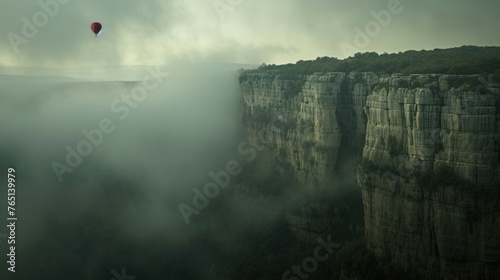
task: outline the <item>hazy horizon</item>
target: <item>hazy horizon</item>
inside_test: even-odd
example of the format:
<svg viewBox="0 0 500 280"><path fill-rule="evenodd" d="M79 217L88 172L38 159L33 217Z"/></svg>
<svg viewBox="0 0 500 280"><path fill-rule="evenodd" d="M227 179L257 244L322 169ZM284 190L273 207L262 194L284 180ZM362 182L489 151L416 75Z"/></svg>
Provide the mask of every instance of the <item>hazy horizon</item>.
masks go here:
<svg viewBox="0 0 500 280"><path fill-rule="evenodd" d="M500 27L496 12L500 9L500 2L493 0L470 1L392 0L360 1L320 0L312 3L298 0L259 1L227 1L223 0L209 1L154 0L138 2L130 1L119 1L42 0L30 2L4 1L0 12L2 18L0 46L3 51L0 57L0 66L70 67L117 65L144 65L195 62L224 62L250 64L281 64L327 56L344 58L355 53L349 46L354 47L363 52L368 51L393 53L398 51L458 47L464 45L495 46L500 45L496 32ZM91 33L90 24L95 21L102 22L103 29L97 38Z"/></svg>

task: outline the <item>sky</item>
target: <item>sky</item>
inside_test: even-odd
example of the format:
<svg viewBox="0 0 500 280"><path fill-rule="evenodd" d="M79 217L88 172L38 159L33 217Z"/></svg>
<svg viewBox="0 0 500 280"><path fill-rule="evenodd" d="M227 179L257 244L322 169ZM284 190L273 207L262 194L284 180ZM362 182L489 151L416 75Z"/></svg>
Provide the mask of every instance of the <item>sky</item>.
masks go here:
<svg viewBox="0 0 500 280"><path fill-rule="evenodd" d="M180 62L192 62L196 63L215 62L253 64L283 64L324 56L347 57L358 51L393 52L474 45L486 46L499 45L498 39L500 2L496 0L469 1L465 0L414 0L347 0L276 0L272 1L256 0L149 0L140 1L122 0L50 0L30 1L2 0L0 6L0 35L0 66L35 67L83 67L166 64ZM95 21L101 22L104 28L97 38L90 30L90 24Z"/></svg>

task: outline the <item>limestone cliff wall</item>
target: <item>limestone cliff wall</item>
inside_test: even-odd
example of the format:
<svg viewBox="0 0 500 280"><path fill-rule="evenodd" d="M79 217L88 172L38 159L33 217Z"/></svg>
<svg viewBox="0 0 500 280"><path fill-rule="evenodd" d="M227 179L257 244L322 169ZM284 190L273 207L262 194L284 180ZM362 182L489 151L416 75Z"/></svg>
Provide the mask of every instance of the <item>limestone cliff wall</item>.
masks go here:
<svg viewBox="0 0 500 280"><path fill-rule="evenodd" d="M365 234L369 247L377 253L394 259L408 271L424 269L423 278L431 278L439 274L450 279L497 279L500 274L500 235L497 230L500 225L499 186L491 182L498 170L499 142L498 117L499 113L497 89L487 89L477 83L478 77L423 76L403 77L396 76L382 79L368 98L365 110L368 119L366 138L363 153L363 160L370 163L359 169L358 180L362 188L365 211ZM440 168L448 168L448 174L443 174L438 186L423 176L434 176ZM449 85L458 82L455 87Z"/></svg>
<svg viewBox="0 0 500 280"><path fill-rule="evenodd" d="M366 127L366 120L363 109L372 86L378 79L374 73L361 73L349 75L342 73L328 73L305 76L287 75L266 71L245 75L241 82L245 105L244 114L244 121L247 138L252 145L259 147L264 147L275 153L278 164L284 171L290 171L302 186L311 188L320 187L328 185L327 177L331 176L337 165L341 145L355 149L361 150L364 140Z"/></svg>
<svg viewBox="0 0 500 280"><path fill-rule="evenodd" d="M416 75L379 76L373 73L319 73L305 76L285 74L273 71L243 73L240 79L244 100L244 122L248 141L253 145L263 147L276 157L280 172L295 178L299 185L311 190L331 187L329 178L359 154L362 160L357 169L357 180L362 189L365 212L365 234L369 248L379 255L387 257L409 271L414 271L420 278L500 279L500 208L499 185L492 180L499 177L500 144L500 108L498 87L483 80L478 76Z"/></svg>

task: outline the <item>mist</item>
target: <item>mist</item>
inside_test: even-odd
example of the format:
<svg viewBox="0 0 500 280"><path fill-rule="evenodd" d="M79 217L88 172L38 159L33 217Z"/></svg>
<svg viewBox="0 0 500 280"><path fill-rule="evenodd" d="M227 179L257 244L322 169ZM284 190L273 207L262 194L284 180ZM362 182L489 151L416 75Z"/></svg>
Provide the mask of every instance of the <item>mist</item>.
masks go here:
<svg viewBox="0 0 500 280"><path fill-rule="evenodd" d="M209 218L218 197L211 200L212 205L189 217L189 224L178 209L181 203L193 206L194 189L203 190L203 186L214 180L208 173L226 170L229 161L238 162L241 170L256 154L244 140L241 119L241 97L237 82L237 65L210 65L163 66L156 70L164 75L156 81L158 86L148 91L144 100L128 103L124 101L143 81L99 81L57 76L2 76L2 91L0 95L1 165L1 180L7 181L7 168L14 168L16 177L16 276L23 280L38 277L56 279L97 279L101 277L111 278L113 269L120 272L123 267L146 254L153 254L152 249L162 251L159 255L172 259L164 260L169 266L174 261L179 261L195 247L193 240L208 223L218 234L210 239L216 247L231 255L232 241L238 238L236 233L227 232L217 227L217 222ZM178 266L204 272L208 257L199 252L189 262ZM105 125L100 143L89 146L79 145L82 141L98 140L97 131L104 120ZM126 268L139 277L144 266ZM232 176L228 189L235 186L239 176ZM128 252L138 245L147 253ZM245 218L258 217L263 214L248 212ZM174 247L158 248L156 240ZM81 161L70 155L71 151L79 153ZM204 280L203 272L190 277ZM156 67L142 67L148 71L153 71ZM144 244L151 243L153 247L145 249ZM6 200L2 200L1 207L6 208ZM117 255L124 254L123 259L115 259ZM95 135L88 138L83 131ZM69 70L66 76L76 76ZM2 219L6 219L6 212L2 211ZM6 262L6 255L2 254L1 260ZM4 187L1 195L8 195ZM244 227L253 227L251 222Z"/></svg>

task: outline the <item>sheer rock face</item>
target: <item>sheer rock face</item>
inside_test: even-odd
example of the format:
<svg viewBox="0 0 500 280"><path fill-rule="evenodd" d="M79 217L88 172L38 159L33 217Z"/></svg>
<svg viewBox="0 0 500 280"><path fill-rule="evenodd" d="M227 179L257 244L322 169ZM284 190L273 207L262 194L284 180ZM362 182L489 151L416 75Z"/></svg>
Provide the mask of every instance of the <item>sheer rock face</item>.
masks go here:
<svg viewBox="0 0 500 280"><path fill-rule="evenodd" d="M447 165L457 174L471 183L483 185L489 183L495 171L496 162L498 158L498 134L497 121L498 117L496 103L497 95L492 92L477 92L471 91L470 86L448 89L448 75L439 77L431 77L436 82L429 84L427 88L401 88L396 85L410 83L411 78L393 77L380 80L379 85L367 99L366 108L368 120L364 157L372 161L389 165L393 162L393 158L387 151L395 144L398 148L397 154L406 155L412 168L424 171L432 170L435 165ZM390 142L391 136L396 141Z"/></svg>
<svg viewBox="0 0 500 280"><path fill-rule="evenodd" d="M244 120L247 138L253 146L270 150L275 154L279 165L284 171L291 171L301 186L312 188L322 187L328 185L328 177L337 166L341 145L360 150L363 144L366 124L363 108L371 86L377 79L376 74L368 73L347 76L343 73L330 73L305 76L287 76L269 72L260 72L251 75L241 83L245 103Z"/></svg>
<svg viewBox="0 0 500 280"><path fill-rule="evenodd" d="M405 76L396 75L380 77L372 73L319 73L305 76L287 75L269 71L243 74L240 84L245 98L244 122L248 141L253 145L274 154L282 172L294 177L301 186L308 189L330 187L328 178L355 156L358 150L364 162L357 169L357 181L361 187L365 209L365 234L369 248L380 256L387 256L408 271L413 271L423 279L431 279L437 275L450 279L500 279L500 209L499 186L492 183L492 178L499 178L500 142L500 107L498 86L490 84L476 76L417 75ZM423 184L421 179L445 166L462 183L433 189Z"/></svg>
<svg viewBox="0 0 500 280"><path fill-rule="evenodd" d="M389 171L384 172L359 169L358 180L363 190L363 200L365 207L365 233L369 247L379 255L388 255L409 271L424 267L424 279L440 274L450 279L497 279L500 275L500 234L498 230L500 223L500 212L498 186L489 185L496 171L499 154L498 97L494 89L473 91L464 84L452 89L449 84L455 77L442 76L438 77L425 77L432 83L429 87L403 88L397 86L412 78L395 77L381 79L379 85L367 99L366 111L368 118L366 140L363 152L364 159L388 167ZM453 174L472 184L452 185L431 190L417 179L443 166L449 167ZM472 77L464 83L472 83L476 78Z"/></svg>

